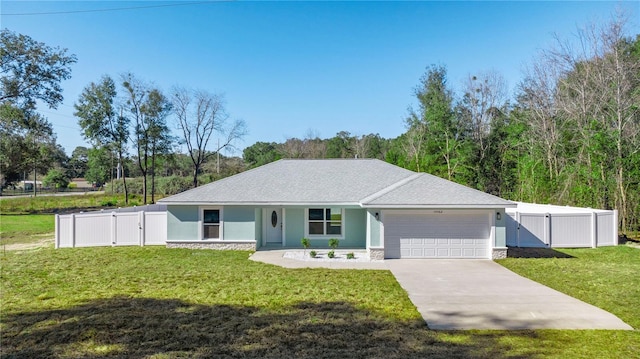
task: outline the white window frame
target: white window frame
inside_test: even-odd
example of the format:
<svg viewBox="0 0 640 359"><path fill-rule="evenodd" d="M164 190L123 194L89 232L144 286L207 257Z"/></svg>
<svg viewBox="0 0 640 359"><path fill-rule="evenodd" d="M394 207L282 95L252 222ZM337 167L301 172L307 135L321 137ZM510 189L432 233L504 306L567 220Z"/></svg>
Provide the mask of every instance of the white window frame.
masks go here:
<svg viewBox="0 0 640 359"><path fill-rule="evenodd" d="M304 229L305 233L305 237L312 239L331 239L329 238L344 239L345 237L346 226L345 223L345 208L337 207L313 206L315 207L311 207L305 208L304 219L304 223L305 227ZM340 209L341 213L341 231L340 235L334 234L321 234L323 235L309 233L309 222L320 222L318 221L309 221L309 209L322 209L324 214L326 215L326 209ZM332 221L325 218L323 221L323 230L326 231L326 223Z"/></svg>
<svg viewBox="0 0 640 359"><path fill-rule="evenodd" d="M219 241L223 240L224 235L224 231L223 208L221 207L205 207L199 207L199 216L198 227L199 239L205 241ZM204 225L205 227L204 218L204 210L219 210L219 238L204 238Z"/></svg>

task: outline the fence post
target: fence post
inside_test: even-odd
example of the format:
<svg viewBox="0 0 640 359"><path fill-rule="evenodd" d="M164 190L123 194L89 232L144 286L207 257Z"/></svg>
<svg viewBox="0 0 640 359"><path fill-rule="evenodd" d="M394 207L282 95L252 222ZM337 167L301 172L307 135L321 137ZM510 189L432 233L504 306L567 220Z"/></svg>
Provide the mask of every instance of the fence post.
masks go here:
<svg viewBox="0 0 640 359"><path fill-rule="evenodd" d="M71 216L71 234L72 240L71 247L74 248L76 247L76 216L77 215L73 214Z"/></svg>
<svg viewBox="0 0 640 359"><path fill-rule="evenodd" d="M145 212L144 210L139 212L138 211L139 223L139 238L140 246L144 246L145 242Z"/></svg>
<svg viewBox="0 0 640 359"><path fill-rule="evenodd" d="M112 210L111 215L111 242L112 246L115 246L117 241L117 221L116 212Z"/></svg>
<svg viewBox="0 0 640 359"><path fill-rule="evenodd" d="M613 221L612 225L613 231L613 239L616 246L619 244L619 238L618 227L619 229L618 222L618 211L619 210L615 209L613 211L613 217L612 221Z"/></svg>
<svg viewBox="0 0 640 359"><path fill-rule="evenodd" d="M544 240L546 245L551 249L552 245L551 240L552 242L551 233L551 217L550 213L545 213L544 222L545 226L544 229L544 236L545 236Z"/></svg>
<svg viewBox="0 0 640 359"><path fill-rule="evenodd" d="M591 226L590 230L591 234L591 247L596 249L598 241L597 226L597 215L595 211L591 211Z"/></svg>
<svg viewBox="0 0 640 359"><path fill-rule="evenodd" d="M55 214L55 249L58 249L60 246L60 221L59 214Z"/></svg>

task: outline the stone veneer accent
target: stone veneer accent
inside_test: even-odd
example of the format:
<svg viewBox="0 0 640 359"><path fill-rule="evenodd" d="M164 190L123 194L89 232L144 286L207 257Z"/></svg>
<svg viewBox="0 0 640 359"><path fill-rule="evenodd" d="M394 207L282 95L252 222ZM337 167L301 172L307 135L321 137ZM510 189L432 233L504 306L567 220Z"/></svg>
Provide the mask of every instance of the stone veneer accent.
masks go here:
<svg viewBox="0 0 640 359"><path fill-rule="evenodd" d="M506 248L493 248L492 253L492 258L493 260L498 259L503 259L507 258L507 253L508 249Z"/></svg>
<svg viewBox="0 0 640 359"><path fill-rule="evenodd" d="M369 258L372 260L384 260L384 249L382 248L369 248L368 250L369 254Z"/></svg>
<svg viewBox="0 0 640 359"><path fill-rule="evenodd" d="M166 245L168 249L169 248L177 248L200 249L227 250L237 250L256 251L256 242L235 242L231 241L227 242L204 242L182 241L167 241Z"/></svg>

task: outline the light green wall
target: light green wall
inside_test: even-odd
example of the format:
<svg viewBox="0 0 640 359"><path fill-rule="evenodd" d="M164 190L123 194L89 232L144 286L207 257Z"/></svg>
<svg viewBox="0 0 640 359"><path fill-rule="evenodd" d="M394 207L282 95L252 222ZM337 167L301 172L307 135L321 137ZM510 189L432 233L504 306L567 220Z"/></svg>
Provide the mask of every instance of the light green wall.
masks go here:
<svg viewBox="0 0 640 359"><path fill-rule="evenodd" d="M506 216L505 209L500 209L495 211L494 215L495 221L495 247L506 247ZM496 215L499 212L502 218L498 221Z"/></svg>
<svg viewBox="0 0 640 359"><path fill-rule="evenodd" d="M344 239L340 241L340 247L347 248L366 248L366 210L362 209L345 209L345 234Z"/></svg>
<svg viewBox="0 0 640 359"><path fill-rule="evenodd" d="M223 207L223 240L255 240L255 207L234 207Z"/></svg>
<svg viewBox="0 0 640 359"><path fill-rule="evenodd" d="M167 240L198 240L199 232L198 224L199 218L199 211L197 206L183 206L167 205Z"/></svg>
<svg viewBox="0 0 640 359"><path fill-rule="evenodd" d="M254 228L255 234L255 238L257 242L257 247L260 247L262 243L262 209L258 208L254 208L255 224Z"/></svg>
<svg viewBox="0 0 640 359"><path fill-rule="evenodd" d="M380 222L375 217L375 213L381 213L377 210L371 210L366 213L369 217L369 222L370 240L369 247L381 247L380 232Z"/></svg>
<svg viewBox="0 0 640 359"><path fill-rule="evenodd" d="M345 238L340 240L339 248L366 248L366 210L359 209L345 209ZM286 224L286 247L298 248L302 248L300 241L305 233L305 208L285 208L286 214L285 218ZM328 238L316 239L310 238L312 248L328 248Z"/></svg>
<svg viewBox="0 0 640 359"><path fill-rule="evenodd" d="M302 237L304 237L304 212L305 212L303 208L285 208L285 229L286 247L298 247L303 248L300 242Z"/></svg>

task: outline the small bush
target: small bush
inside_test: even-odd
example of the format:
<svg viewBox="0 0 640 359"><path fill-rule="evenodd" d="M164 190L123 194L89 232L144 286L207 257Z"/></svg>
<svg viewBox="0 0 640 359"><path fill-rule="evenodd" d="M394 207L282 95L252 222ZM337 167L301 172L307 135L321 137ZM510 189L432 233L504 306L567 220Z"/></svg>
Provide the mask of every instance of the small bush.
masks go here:
<svg viewBox="0 0 640 359"><path fill-rule="evenodd" d="M329 247L330 247L335 250L338 246L339 244L339 240L335 238L331 238L328 243Z"/></svg>
<svg viewBox="0 0 640 359"><path fill-rule="evenodd" d="M309 254L311 258L315 258L317 256L317 252L313 250L309 252Z"/></svg>
<svg viewBox="0 0 640 359"><path fill-rule="evenodd" d="M301 239L301 243L302 245L305 249L309 248L310 244L310 240L308 238L304 237Z"/></svg>
<svg viewBox="0 0 640 359"><path fill-rule="evenodd" d="M117 206L117 198L113 197L115 198L105 198L101 200L100 205L102 207L113 207Z"/></svg>
<svg viewBox="0 0 640 359"><path fill-rule="evenodd" d="M328 251L328 254L327 254L329 258L333 258L335 257L335 253L332 249L329 253Z"/></svg>
<svg viewBox="0 0 640 359"><path fill-rule="evenodd" d="M355 256L353 252L349 252L351 253L347 253L346 256L347 259L355 259Z"/></svg>
<svg viewBox="0 0 640 359"><path fill-rule="evenodd" d="M67 187L69 189L73 189L77 188L77 184L73 182L72 182L68 184Z"/></svg>

